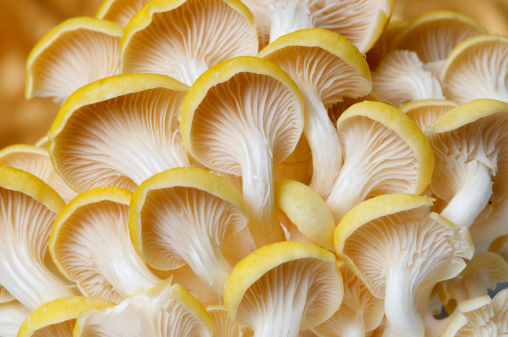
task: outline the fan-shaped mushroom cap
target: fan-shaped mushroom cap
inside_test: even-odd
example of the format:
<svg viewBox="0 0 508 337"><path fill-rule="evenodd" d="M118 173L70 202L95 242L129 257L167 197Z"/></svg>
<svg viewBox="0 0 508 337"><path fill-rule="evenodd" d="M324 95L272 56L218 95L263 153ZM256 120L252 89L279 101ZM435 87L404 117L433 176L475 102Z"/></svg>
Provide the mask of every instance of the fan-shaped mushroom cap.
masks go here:
<svg viewBox="0 0 508 337"><path fill-rule="evenodd" d="M467 229L455 225L435 213L429 213L429 207L432 203L432 199L406 194L392 194L377 197L359 204L348 213L339 224L335 232L335 246L337 254L364 283L374 296L385 299L385 312L390 328L403 336L424 336L425 327L420 312L425 312L429 302L432 289L437 282L455 277L466 265L462 258L470 259L473 255L474 249Z"/></svg>
<svg viewBox="0 0 508 337"><path fill-rule="evenodd" d="M285 72L276 65L268 61L253 57L239 57L219 64L206 71L194 84L186 96L182 107L181 128L184 144L191 155L206 166L212 169L243 176L243 195L248 206L250 219L249 228L257 246L284 240L283 230L276 218L273 185L273 166L283 161L294 149L301 135L303 127L303 99L296 85Z"/></svg>
<svg viewBox="0 0 508 337"><path fill-rule="evenodd" d="M237 264L229 277L225 290L224 298L227 311L231 318L239 324L247 326L254 330L254 336L271 337L280 336L297 337L299 330L305 330L320 324L331 316L339 308L343 295L343 288L342 277L335 264L335 258L333 254L323 249L311 244L299 242L279 242L258 249Z"/></svg>
<svg viewBox="0 0 508 337"><path fill-rule="evenodd" d="M130 240L128 223L129 205L131 200L132 192L115 187L100 187L82 193L72 200L59 214L54 223L49 243L49 249L52 257L61 273L70 280L76 282L80 290L87 296L105 299L112 302L117 303L126 297L131 296L140 288L148 289L154 286L160 279L150 272L144 261L137 254Z"/></svg>
<svg viewBox="0 0 508 337"><path fill-rule="evenodd" d="M458 103L451 101L447 100L433 99L427 99L423 100L418 100L409 102L399 107L399 109L414 121L422 131L425 131L428 126L435 120L457 106L458 106Z"/></svg>
<svg viewBox="0 0 508 337"><path fill-rule="evenodd" d="M458 306L459 313L452 318L441 335L441 337L492 336L502 336L508 330L508 289L501 290L492 300L488 295L476 298L460 303Z"/></svg>
<svg viewBox="0 0 508 337"><path fill-rule="evenodd" d="M223 249L224 241L228 240L231 233L239 230L246 226L248 221L247 209L241 195L234 186L219 176L199 168L175 168L158 174L142 183L135 192L131 204L129 216L129 224L132 241L139 255L154 268L165 270L175 269L186 264L211 288L221 295L232 267L232 264L224 254Z"/></svg>
<svg viewBox="0 0 508 337"><path fill-rule="evenodd" d="M11 301L4 303L0 303L0 336L5 337L16 337L19 329L25 319L30 313L30 309L25 307L17 301Z"/></svg>
<svg viewBox="0 0 508 337"><path fill-rule="evenodd" d="M36 336L41 337L45 336L62 337L71 337L73 332L74 327L76 320L81 313L91 310L102 310L115 305L114 303L100 299L87 297L73 296L58 299L48 302L32 311L29 316L25 319L18 332L17 337L27 337Z"/></svg>
<svg viewBox="0 0 508 337"><path fill-rule="evenodd" d="M342 262L337 262L339 269L343 277L344 285L344 296L340 309L326 321L319 325L310 329L320 336L335 337L364 337L366 332L376 329L381 323L384 316L384 301L375 297L372 294L358 277Z"/></svg>
<svg viewBox="0 0 508 337"><path fill-rule="evenodd" d="M373 91L365 96L360 97L356 98L344 97L343 98L342 102L338 102L328 109L328 115L333 124L336 125L338 120L342 114L344 112L350 107L355 104L366 101L370 101L381 102L381 98Z"/></svg>
<svg viewBox="0 0 508 337"><path fill-rule="evenodd" d="M469 229L470 232L477 251L485 251L488 247L495 239L508 233L508 198L500 202L490 202L475 220Z"/></svg>
<svg viewBox="0 0 508 337"><path fill-rule="evenodd" d="M431 190L440 198L448 202L441 215L458 225L469 227L489 202L499 202L505 199L508 194L508 164L508 143L505 136L508 132L508 103L486 99L480 99L460 105L436 120L427 128L426 132L432 144L436 160L436 165L431 182Z"/></svg>
<svg viewBox="0 0 508 337"><path fill-rule="evenodd" d="M391 15L392 11L392 1L386 0L374 0L319 1L309 0L246 0L245 3L253 13L256 20L261 48L282 36L299 30L316 27L332 31L343 36L353 43L362 53L366 53L378 39Z"/></svg>
<svg viewBox="0 0 508 337"><path fill-rule="evenodd" d="M214 337L242 337L244 329L239 325L232 321L228 314L226 308L223 306L211 306L206 308L207 312L210 314L213 324L214 329L213 334Z"/></svg>
<svg viewBox="0 0 508 337"><path fill-rule="evenodd" d="M55 191L40 179L26 172L13 168L0 166L0 206L1 212L0 233L0 284L21 303L29 309L33 309L51 300L76 294L58 276L52 273L50 264L52 264L47 245L51 229L57 213L66 205Z"/></svg>
<svg viewBox="0 0 508 337"><path fill-rule="evenodd" d="M136 14L125 28L121 44L121 69L123 73L158 73L171 76L184 83L190 85L207 69L221 62L237 56L254 56L258 50L258 43L254 19L248 8L239 0L172 0L155 0L149 2Z"/></svg>
<svg viewBox="0 0 508 337"><path fill-rule="evenodd" d="M281 181L275 183L275 203L306 238L315 244L326 249L333 251L333 237L336 224L331 213L323 199L313 191L310 187L298 182L289 180Z"/></svg>
<svg viewBox="0 0 508 337"><path fill-rule="evenodd" d="M439 10L423 14L412 20L394 39L391 45L391 50L400 49L413 51L417 53L419 59L425 64L425 68L436 74L439 74L446 58L455 46L464 40L477 35L485 34L488 32L480 24L471 18L456 12L445 10Z"/></svg>
<svg viewBox="0 0 508 337"><path fill-rule="evenodd" d="M78 337L131 337L148 336L161 337L184 336L211 337L213 332L212 320L204 307L179 284L170 285L168 281L162 281L152 288L135 296L124 300L116 306L100 311L94 310L85 312L80 315L76 323L73 336Z"/></svg>
<svg viewBox="0 0 508 337"><path fill-rule="evenodd" d="M0 166L6 166L16 168L31 173L45 182L57 192L63 198L65 202L68 202L78 194L78 193L70 188L55 171L47 150L39 147L27 145L13 145L5 148L0 151Z"/></svg>
<svg viewBox="0 0 508 337"><path fill-rule="evenodd" d="M447 57L440 77L443 84L444 93L447 98L462 103L481 98L490 98L508 102L508 57L508 37L496 35L482 35L470 38L457 45Z"/></svg>
<svg viewBox="0 0 508 337"><path fill-rule="evenodd" d="M494 240L490 245L488 249L488 250L497 254L504 258L508 263L508 234L505 235L501 236Z"/></svg>
<svg viewBox="0 0 508 337"><path fill-rule="evenodd" d="M104 0L101 4L95 16L99 19L103 19L112 21L125 27L132 18L149 0Z"/></svg>
<svg viewBox="0 0 508 337"><path fill-rule="evenodd" d="M369 68L365 59L362 55L349 41L337 34L323 29L314 28L302 30L285 35L273 42L262 50L258 56L278 64L297 84L305 101L305 125L304 132L312 151L313 175L311 186L319 195L326 196L341 166L341 154L336 132L334 126L328 117L327 108L347 97L355 98L367 95L371 90L372 86Z"/></svg>
<svg viewBox="0 0 508 337"><path fill-rule="evenodd" d="M27 99L34 97L51 97L56 101L62 102L66 99L76 90L86 84L119 73L119 59L120 41L122 34L122 27L109 21L85 17L70 18L54 28L41 39L32 50L27 59L26 89L25 94Z"/></svg>
<svg viewBox="0 0 508 337"><path fill-rule="evenodd" d="M154 74L127 74L110 77L90 84L79 89L64 103L52 125L48 134L50 141L49 150L55 169L69 185L78 191L85 191L94 187L105 186L115 186L133 191L141 182L157 173L173 167L182 167L190 165L179 131L178 114L188 87L170 77Z"/></svg>
<svg viewBox="0 0 508 337"><path fill-rule="evenodd" d="M377 102L362 102L354 105L341 115L337 124L338 133L344 159L344 164L327 198L326 202L332 212L337 223L349 210L362 201L374 196L393 193L408 193L419 194L423 192L427 186L432 175L434 164L432 149L428 140L415 123L399 110L386 104Z"/></svg>
<svg viewBox="0 0 508 337"><path fill-rule="evenodd" d="M424 64L420 61L416 53L412 51L404 50L395 50L386 56L380 63L378 67L372 74L373 89L380 97L382 101L396 107L411 101L426 99L444 99L441 84L434 74L424 68Z"/></svg>
<svg viewBox="0 0 508 337"><path fill-rule="evenodd" d="M390 47L395 36L409 24L409 21L405 20L393 20L389 21L382 34L371 49L366 53L366 57L369 67L372 71L376 69L384 56L391 51L389 47Z"/></svg>

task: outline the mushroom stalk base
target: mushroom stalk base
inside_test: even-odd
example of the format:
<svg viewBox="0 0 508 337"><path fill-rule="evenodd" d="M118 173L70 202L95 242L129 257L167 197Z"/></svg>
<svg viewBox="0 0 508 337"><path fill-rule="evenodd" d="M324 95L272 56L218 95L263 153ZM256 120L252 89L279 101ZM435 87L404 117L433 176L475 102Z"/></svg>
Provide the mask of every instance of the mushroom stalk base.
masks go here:
<svg viewBox="0 0 508 337"><path fill-rule="evenodd" d="M282 36L295 31L303 29L312 28L315 26L309 8L309 1L297 1L293 0L283 1L272 1L271 12L272 13L271 18L270 43Z"/></svg>
<svg viewBox="0 0 508 337"><path fill-rule="evenodd" d="M207 62L202 58L191 57L189 58L185 58L180 62L180 66L176 69L175 78L185 84L191 86L196 80L199 76L209 68Z"/></svg>

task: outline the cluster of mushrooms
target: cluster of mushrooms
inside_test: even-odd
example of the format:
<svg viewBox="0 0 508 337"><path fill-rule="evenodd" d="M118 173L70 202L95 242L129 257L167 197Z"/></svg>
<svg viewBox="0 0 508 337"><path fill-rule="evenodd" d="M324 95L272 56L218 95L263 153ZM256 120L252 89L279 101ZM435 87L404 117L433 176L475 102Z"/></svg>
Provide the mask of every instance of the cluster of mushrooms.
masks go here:
<svg viewBox="0 0 508 337"><path fill-rule="evenodd" d="M508 278L508 38L489 34L477 21L450 11L431 12L409 21L391 21L391 0L105 0L94 17L71 18L54 28L35 46L27 60L26 97L48 97L63 103L47 134L35 145L13 145L0 150L0 337L73 336L354 337L505 336L508 332L508 290L500 290L492 299L487 292Z"/></svg>

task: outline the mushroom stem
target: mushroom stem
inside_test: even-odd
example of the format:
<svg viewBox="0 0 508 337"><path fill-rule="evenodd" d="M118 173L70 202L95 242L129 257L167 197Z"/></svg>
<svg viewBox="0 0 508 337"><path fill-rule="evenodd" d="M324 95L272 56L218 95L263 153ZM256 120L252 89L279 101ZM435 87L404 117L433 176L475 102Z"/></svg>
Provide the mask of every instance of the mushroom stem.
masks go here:
<svg viewBox="0 0 508 337"><path fill-rule="evenodd" d="M491 170L486 165L476 160L466 163L465 168L467 176L462 186L450 201L441 214L444 217L456 224L463 227L469 228L477 217L486 206L491 196L493 184L491 177Z"/></svg>
<svg viewBox="0 0 508 337"><path fill-rule="evenodd" d="M411 269L398 268L394 268L388 272L386 280L385 301L385 314L389 322L391 328L396 331L400 336L409 337L424 337L425 325L416 308L415 303L416 286L412 277Z"/></svg>
<svg viewBox="0 0 508 337"><path fill-rule="evenodd" d="M313 174L310 186L316 193L323 197L327 195L335 182L342 165L341 149L336 128L333 125L324 106L319 98L316 94L309 94L304 90L301 91L304 98L305 114L305 126L304 131L311 149L312 154Z"/></svg>
<svg viewBox="0 0 508 337"><path fill-rule="evenodd" d="M315 26L309 7L309 0L299 1L294 0L278 1L272 0L271 12L270 39L270 43L282 36L295 31L303 29L312 28Z"/></svg>
<svg viewBox="0 0 508 337"><path fill-rule="evenodd" d="M179 67L175 69L176 74L174 76L177 80L183 83L188 85L192 85L199 76L209 68L208 64L206 62L202 57L186 57L179 63Z"/></svg>
<svg viewBox="0 0 508 337"><path fill-rule="evenodd" d="M244 157L241 163L243 183L243 196L248 207L250 220L248 226L257 248L268 244L285 241L285 237L283 229L277 219L273 181L273 158L271 146L264 135L255 129L252 139L245 138L244 149L241 153Z"/></svg>

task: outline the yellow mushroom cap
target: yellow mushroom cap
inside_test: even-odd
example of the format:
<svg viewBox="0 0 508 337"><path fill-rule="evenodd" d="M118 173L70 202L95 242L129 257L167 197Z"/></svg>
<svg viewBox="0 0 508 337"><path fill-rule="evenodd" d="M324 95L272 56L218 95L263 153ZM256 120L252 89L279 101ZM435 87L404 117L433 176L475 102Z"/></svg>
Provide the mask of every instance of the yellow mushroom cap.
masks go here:
<svg viewBox="0 0 508 337"><path fill-rule="evenodd" d="M418 125L421 130L425 132L426 128L435 120L457 106L459 104L453 101L437 99L425 99L423 100L417 100L409 102L399 107L399 109L412 119Z"/></svg>
<svg viewBox="0 0 508 337"><path fill-rule="evenodd" d="M120 73L118 67L120 42L123 30L121 26L109 21L86 17L75 17L67 20L54 28L41 39L32 50L27 60L26 88L25 95L28 99L35 96L46 97L53 97L55 101L64 101L76 90L84 85L99 79Z"/></svg>
<svg viewBox="0 0 508 337"><path fill-rule="evenodd" d="M104 0L97 11L95 17L101 19L112 21L125 27L132 18L149 0Z"/></svg>

